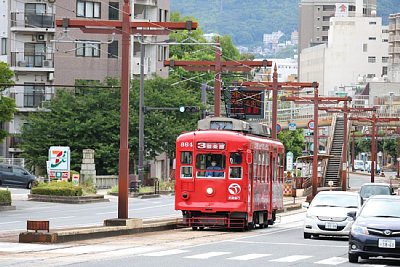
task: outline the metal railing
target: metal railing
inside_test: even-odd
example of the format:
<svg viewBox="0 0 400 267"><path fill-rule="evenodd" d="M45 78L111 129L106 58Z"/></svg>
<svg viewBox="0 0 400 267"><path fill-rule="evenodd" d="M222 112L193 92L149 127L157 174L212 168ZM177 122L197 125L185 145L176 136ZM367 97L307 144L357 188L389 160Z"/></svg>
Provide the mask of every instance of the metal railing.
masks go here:
<svg viewBox="0 0 400 267"><path fill-rule="evenodd" d="M11 52L11 67L18 67L39 68L53 68L54 66L54 53L37 53L31 54L33 53L15 52Z"/></svg>
<svg viewBox="0 0 400 267"><path fill-rule="evenodd" d="M55 15L53 14L33 14L21 12L12 12L11 15L11 27L15 27L36 28L54 28L55 26Z"/></svg>

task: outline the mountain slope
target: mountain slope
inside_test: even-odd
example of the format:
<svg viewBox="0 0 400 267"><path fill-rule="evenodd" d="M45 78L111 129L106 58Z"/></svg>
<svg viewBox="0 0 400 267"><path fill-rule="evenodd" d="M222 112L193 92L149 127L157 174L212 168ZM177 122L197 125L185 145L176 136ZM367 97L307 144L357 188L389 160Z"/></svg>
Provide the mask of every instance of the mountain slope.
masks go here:
<svg viewBox="0 0 400 267"><path fill-rule="evenodd" d="M251 0L171 0L171 11L177 11L184 16L192 16L198 20L202 29L207 33L216 32L224 35L226 34L231 35L235 44L252 46L262 44L262 38L264 33L271 33L279 30L285 33L283 39L288 40L292 31L297 30L298 20L298 5L301 0L271 0L267 1ZM387 18L389 14L400 12L400 7L399 0L377 0L377 10L378 16L382 16L385 25L387 23Z"/></svg>

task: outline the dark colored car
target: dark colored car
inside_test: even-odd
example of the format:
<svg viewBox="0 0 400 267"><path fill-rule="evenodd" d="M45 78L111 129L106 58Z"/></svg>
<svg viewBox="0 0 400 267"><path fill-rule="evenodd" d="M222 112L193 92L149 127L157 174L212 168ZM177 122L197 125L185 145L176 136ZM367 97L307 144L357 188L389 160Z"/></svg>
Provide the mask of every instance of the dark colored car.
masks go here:
<svg viewBox="0 0 400 267"><path fill-rule="evenodd" d="M365 203L359 212L356 218L356 212L349 212L348 215L354 217L355 221L352 226L349 237L349 247L348 256L349 262L356 263L360 257L363 259L367 259L370 257L376 257L380 256L385 257L400 258L400 196L382 195L376 195L370 197Z"/></svg>
<svg viewBox="0 0 400 267"><path fill-rule="evenodd" d="M37 184L36 176L33 175L23 168L19 166L13 165L4 164L0 164L0 186L20 187L24 187L30 189L36 182Z"/></svg>
<svg viewBox="0 0 400 267"><path fill-rule="evenodd" d="M359 193L362 198L364 202L366 200L370 197L374 195L395 195L393 187L389 184L385 183L366 183L361 186Z"/></svg>

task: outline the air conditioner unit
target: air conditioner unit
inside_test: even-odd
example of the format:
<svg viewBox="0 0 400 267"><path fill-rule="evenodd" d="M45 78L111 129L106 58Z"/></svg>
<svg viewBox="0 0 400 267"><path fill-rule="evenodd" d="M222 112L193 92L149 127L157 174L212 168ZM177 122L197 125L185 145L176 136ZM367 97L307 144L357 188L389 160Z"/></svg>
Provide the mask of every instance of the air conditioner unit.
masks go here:
<svg viewBox="0 0 400 267"><path fill-rule="evenodd" d="M43 62L43 66L46 67L51 67L49 68L53 67L53 61L49 60L44 60Z"/></svg>
<svg viewBox="0 0 400 267"><path fill-rule="evenodd" d="M45 34L37 34L36 39L36 41L45 41L45 36L46 38Z"/></svg>

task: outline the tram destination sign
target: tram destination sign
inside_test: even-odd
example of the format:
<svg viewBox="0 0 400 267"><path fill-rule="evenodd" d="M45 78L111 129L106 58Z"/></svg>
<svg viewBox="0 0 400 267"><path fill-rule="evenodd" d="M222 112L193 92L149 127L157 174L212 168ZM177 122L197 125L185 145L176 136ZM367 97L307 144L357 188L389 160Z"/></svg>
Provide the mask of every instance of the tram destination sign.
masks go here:
<svg viewBox="0 0 400 267"><path fill-rule="evenodd" d="M200 149L215 150L224 150L226 146L225 143L219 142L198 142L197 145L197 149L202 150Z"/></svg>
<svg viewBox="0 0 400 267"><path fill-rule="evenodd" d="M247 118L264 118L264 95L265 95L264 91L255 91L249 90L244 87L236 88L238 87L229 87L229 99L227 99L227 103L228 111L229 115L243 115Z"/></svg>

